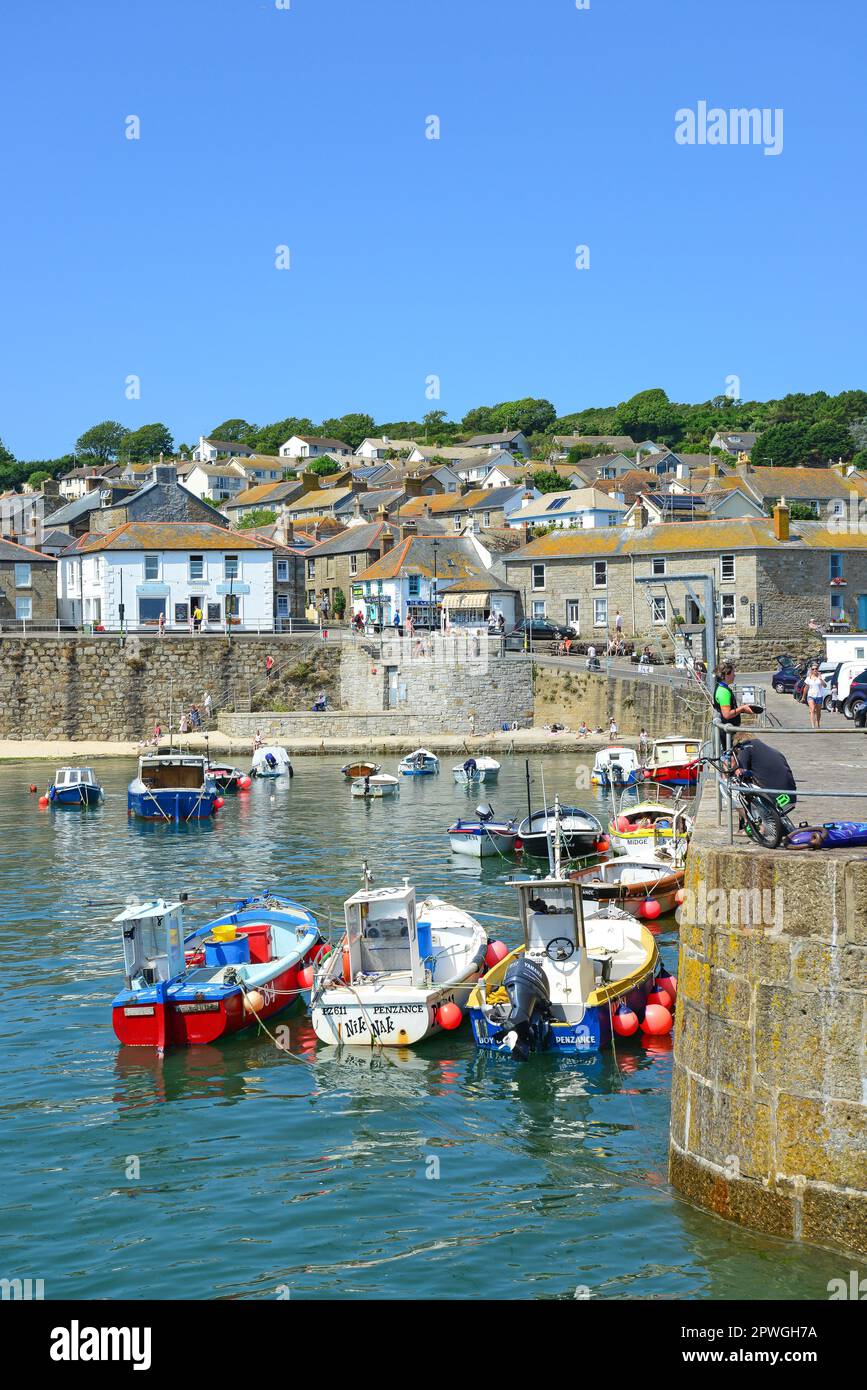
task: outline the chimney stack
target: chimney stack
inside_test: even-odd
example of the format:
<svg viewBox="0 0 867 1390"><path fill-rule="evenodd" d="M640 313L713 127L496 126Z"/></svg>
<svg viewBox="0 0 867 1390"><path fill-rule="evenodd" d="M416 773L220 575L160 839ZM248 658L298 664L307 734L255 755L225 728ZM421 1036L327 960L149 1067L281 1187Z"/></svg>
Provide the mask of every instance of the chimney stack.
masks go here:
<svg viewBox="0 0 867 1390"><path fill-rule="evenodd" d="M305 470L300 475L304 493L317 490L320 486L319 476L315 473Z"/></svg>
<svg viewBox="0 0 867 1390"><path fill-rule="evenodd" d="M784 542L790 540L790 511L783 496L773 509L773 521L775 538L779 541Z"/></svg>

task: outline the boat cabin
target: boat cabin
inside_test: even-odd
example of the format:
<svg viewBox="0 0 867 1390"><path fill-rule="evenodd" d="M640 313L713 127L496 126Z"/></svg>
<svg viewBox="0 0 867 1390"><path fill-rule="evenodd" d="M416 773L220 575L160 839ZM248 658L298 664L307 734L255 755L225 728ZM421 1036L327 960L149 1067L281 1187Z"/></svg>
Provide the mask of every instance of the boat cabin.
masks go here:
<svg viewBox="0 0 867 1390"><path fill-rule="evenodd" d="M653 741L650 760L651 764L663 766L674 766L691 763L701 755L701 741L695 738L675 737L669 737Z"/></svg>
<svg viewBox="0 0 867 1390"><path fill-rule="evenodd" d="M205 783L207 768L205 758L200 756L158 753L141 757L139 763L139 777L144 786L149 790L201 789Z"/></svg>
<svg viewBox="0 0 867 1390"><path fill-rule="evenodd" d="M186 967L183 934L183 904L179 901L167 904L163 899L131 905L113 919L122 926L125 980L127 988L131 988L136 980L146 987L168 981L182 974Z"/></svg>
<svg viewBox="0 0 867 1390"><path fill-rule="evenodd" d="M82 785L96 787L98 784L92 768L77 766L75 767L61 767L56 770L53 784L57 789L78 787Z"/></svg>
<svg viewBox="0 0 867 1390"><path fill-rule="evenodd" d="M428 974L433 974L433 962L430 924L416 920L415 888L406 884L403 888L363 889L347 900L344 907L350 966L350 977L354 980L359 975L401 974L410 977L413 985L421 987L426 984Z"/></svg>
<svg viewBox="0 0 867 1390"><path fill-rule="evenodd" d="M577 976L578 995L585 1001L595 987L596 971L594 963L588 955L582 902L579 882L558 878L513 882L518 894L519 914L523 929L527 956L546 962L549 975L552 967L556 975ZM553 1006L558 1001L558 990L552 987L551 1000ZM564 976L562 983L565 987L569 984ZM565 988L567 998L570 991Z"/></svg>

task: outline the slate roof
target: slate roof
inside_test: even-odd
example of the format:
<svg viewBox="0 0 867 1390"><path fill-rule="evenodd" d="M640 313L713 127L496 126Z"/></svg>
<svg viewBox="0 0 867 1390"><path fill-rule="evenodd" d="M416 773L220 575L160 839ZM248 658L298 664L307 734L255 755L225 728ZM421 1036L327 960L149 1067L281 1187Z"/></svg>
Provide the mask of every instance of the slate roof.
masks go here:
<svg viewBox="0 0 867 1390"><path fill-rule="evenodd" d="M815 548L843 551L856 549L867 551L867 534L830 532L821 522L793 522L789 541L777 541L772 519L749 518L719 519L712 520L659 523L639 529L628 526L584 530L562 529L533 540L508 560L575 559L612 555L712 553L746 550L792 550Z"/></svg>
<svg viewBox="0 0 867 1390"><path fill-rule="evenodd" d="M47 555L9 540L0 538L0 562L28 563L37 562L56 564L56 560L54 556Z"/></svg>
<svg viewBox="0 0 867 1390"><path fill-rule="evenodd" d="M242 531L230 531L210 523L157 522L149 523L126 522L105 535L90 535L83 538L77 548L80 552L147 550L151 551L180 550L255 550L267 548L261 540Z"/></svg>
<svg viewBox="0 0 867 1390"><path fill-rule="evenodd" d="M309 558L341 555L376 549L382 536L394 534L384 522L358 525L348 528L337 535L320 542L309 548L306 553Z"/></svg>
<svg viewBox="0 0 867 1390"><path fill-rule="evenodd" d="M436 539L436 550L434 550L434 538L415 535L405 538L354 578L354 582L395 578L401 571L433 578L435 565L437 577L443 581L471 576L475 577L488 573L479 560L475 549L469 540L457 538Z"/></svg>

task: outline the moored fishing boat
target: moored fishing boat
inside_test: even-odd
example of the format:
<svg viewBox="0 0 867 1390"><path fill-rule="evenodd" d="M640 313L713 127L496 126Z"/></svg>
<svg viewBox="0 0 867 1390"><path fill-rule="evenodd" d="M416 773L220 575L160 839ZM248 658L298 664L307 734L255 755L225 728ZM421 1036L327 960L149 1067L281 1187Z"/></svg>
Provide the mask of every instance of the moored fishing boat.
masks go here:
<svg viewBox="0 0 867 1390"><path fill-rule="evenodd" d="M91 768L79 766L59 767L46 794L47 803L54 805L70 805L80 807L99 804L104 798L103 790Z"/></svg>
<svg viewBox="0 0 867 1390"><path fill-rule="evenodd" d="M351 795L356 798L375 799L397 796L400 788L399 779L391 774L380 773L370 776L360 777L353 782L351 788Z"/></svg>
<svg viewBox="0 0 867 1390"><path fill-rule="evenodd" d="M405 776L424 776L435 775L439 773L439 759L435 754L424 748L420 748L405 756L398 765L398 774Z"/></svg>
<svg viewBox="0 0 867 1390"><path fill-rule="evenodd" d="M453 773L454 781L459 785L474 785L478 783L490 783L496 781L500 770L500 763L491 757L483 756L476 757L470 756L461 764L453 767Z"/></svg>
<svg viewBox="0 0 867 1390"><path fill-rule="evenodd" d="M570 876L578 881L584 902L614 903L634 917L651 920L675 909L678 901L678 894L684 886L684 868L672 859L667 860L649 855L632 854L614 858L590 867L573 871Z"/></svg>
<svg viewBox="0 0 867 1390"><path fill-rule="evenodd" d="M167 751L158 751L140 757L137 777L128 786L128 814L145 819L180 823L209 818L221 802L216 784L208 770L207 761L203 756Z"/></svg>
<svg viewBox="0 0 867 1390"><path fill-rule="evenodd" d="M379 773L382 766L372 761L358 760L343 765L340 770L346 780L353 781L359 778L371 777Z"/></svg>
<svg viewBox="0 0 867 1390"><path fill-rule="evenodd" d="M636 785L639 775L639 765L637 753L633 749L619 745L612 745L599 750L596 754L590 780L592 784L615 788Z"/></svg>
<svg viewBox="0 0 867 1390"><path fill-rule="evenodd" d="M688 843L693 823L679 797L670 795L666 798L663 788L658 788L656 797L647 797L625 809L622 799L618 813L610 819L609 832L615 848L634 855L656 855L661 846L679 855Z"/></svg>
<svg viewBox="0 0 867 1390"><path fill-rule="evenodd" d="M565 857L574 858L588 857L604 851L608 847L602 824L593 813L575 807L562 807L559 812L562 850ZM555 818L554 810L541 809L533 812L521 821L518 831L518 837L525 854L539 858L548 859Z"/></svg>
<svg viewBox="0 0 867 1390"><path fill-rule="evenodd" d="M243 770L224 763L216 763L212 761L208 767L208 772L215 782L220 792L244 790L250 789L251 781L249 775L244 773Z"/></svg>
<svg viewBox="0 0 867 1390"><path fill-rule="evenodd" d="M258 778L274 778L282 776L293 777L292 763L286 750L279 746L272 745L259 747L253 754L250 776Z"/></svg>
<svg viewBox="0 0 867 1390"><path fill-rule="evenodd" d="M231 909L184 937L183 925L184 900L169 902L161 899L130 905L114 919L122 928L125 984L112 1003L113 1028L121 1044L156 1048L162 1052L169 1047L209 1043L267 1019L298 999L298 971L322 948L319 930L314 914L277 890L237 901Z"/></svg>
<svg viewBox="0 0 867 1390"><path fill-rule="evenodd" d="M480 858L508 854L514 849L517 832L517 822L514 818L508 821L495 821L493 806L476 806L476 819L459 819L448 828L451 848L453 852Z"/></svg>
<svg viewBox="0 0 867 1390"><path fill-rule="evenodd" d="M698 738L674 735L652 741L650 756L641 770L641 780L671 786L694 787L699 774L701 762L701 742Z"/></svg>
<svg viewBox="0 0 867 1390"><path fill-rule="evenodd" d="M452 1029L462 1022L468 990L484 970L487 939L484 929L471 915L433 896L416 905L415 890L406 880L403 887L372 889L365 870L365 887L345 902L346 933L342 945L317 966L311 994L312 1023L322 1043L370 1046L376 1043L399 1046L416 1043L444 1028Z"/></svg>

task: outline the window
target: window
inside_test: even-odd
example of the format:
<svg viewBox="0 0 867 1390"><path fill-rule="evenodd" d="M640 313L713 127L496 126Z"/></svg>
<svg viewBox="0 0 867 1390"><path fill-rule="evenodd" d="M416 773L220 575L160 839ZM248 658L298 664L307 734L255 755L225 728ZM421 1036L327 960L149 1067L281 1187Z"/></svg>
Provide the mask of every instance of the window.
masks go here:
<svg viewBox="0 0 867 1390"><path fill-rule="evenodd" d="M289 578L289 562L285 559L278 559L276 566L276 575L278 582L288 582Z"/></svg>
<svg viewBox="0 0 867 1390"><path fill-rule="evenodd" d="M31 566L29 562L15 563L15 584L16 588L29 588L31 585Z"/></svg>
<svg viewBox="0 0 867 1390"><path fill-rule="evenodd" d="M830 580L843 578L843 556L839 553L832 553L829 557ZM16 575L19 567L16 565ZM16 584L18 582L16 577Z"/></svg>
<svg viewBox="0 0 867 1390"><path fill-rule="evenodd" d="M736 602L734 594L723 594L721 597L721 621L727 623L732 623L736 621Z"/></svg>
<svg viewBox="0 0 867 1390"><path fill-rule="evenodd" d="M235 579L239 577L239 561L237 555L224 555L224 576L225 580Z"/></svg>
<svg viewBox="0 0 867 1390"><path fill-rule="evenodd" d="M533 619L544 619L546 615L546 605L544 600L534 600L532 606L532 615Z"/></svg>
<svg viewBox="0 0 867 1390"><path fill-rule="evenodd" d="M832 592L830 596L830 613L831 621L842 621L844 617L843 600L843 594L838 592ZM15 601L20 603L20 600Z"/></svg>
<svg viewBox="0 0 867 1390"><path fill-rule="evenodd" d="M460 531L462 524L462 519L460 515L456 515L453 519L453 526L455 531Z"/></svg>
<svg viewBox="0 0 867 1390"><path fill-rule="evenodd" d="M351 576L357 575L359 568L359 558L357 553L351 553L349 559L349 572Z"/></svg>
<svg viewBox="0 0 867 1390"><path fill-rule="evenodd" d="M144 558L144 572L146 581L154 581L159 579L160 575L160 558L158 554L146 554Z"/></svg>
<svg viewBox="0 0 867 1390"><path fill-rule="evenodd" d="M204 559L203 555L191 555L189 562L189 578L194 581L203 579L204 575Z"/></svg>
<svg viewBox="0 0 867 1390"><path fill-rule="evenodd" d="M15 601L16 607L16 620L30 620L32 616L32 599L28 596L18 596Z"/></svg>
<svg viewBox="0 0 867 1390"><path fill-rule="evenodd" d="M408 581L408 594L409 598L419 598L421 590L421 579L420 575L410 575Z"/></svg>
<svg viewBox="0 0 867 1390"><path fill-rule="evenodd" d="M609 527L612 527L618 525L619 517L617 513L608 513L608 518L607 523Z"/></svg>
<svg viewBox="0 0 867 1390"><path fill-rule="evenodd" d="M236 594L228 594L224 596L224 611L226 622L236 624L240 622L240 596Z"/></svg>
<svg viewBox="0 0 867 1390"><path fill-rule="evenodd" d="M491 520L492 512L483 512L483 524L486 528L491 526Z"/></svg>
<svg viewBox="0 0 867 1390"><path fill-rule="evenodd" d="M308 581L315 579L315 561L312 559L307 559L307 577Z"/></svg>
<svg viewBox="0 0 867 1390"><path fill-rule="evenodd" d="M289 596L285 594L278 594L277 599L277 616L281 618L285 618L289 616Z"/></svg>
<svg viewBox="0 0 867 1390"><path fill-rule="evenodd" d="M735 556L732 554L725 554L720 556L720 571L722 583L733 583L735 580Z"/></svg>
<svg viewBox="0 0 867 1390"><path fill-rule="evenodd" d="M335 571L336 562L334 557L326 557L326 579L334 579L336 576L336 569Z"/></svg>
<svg viewBox="0 0 867 1390"><path fill-rule="evenodd" d="M607 599L603 598L596 598L594 601L594 627L600 627L607 628L608 624L607 605Z"/></svg>
<svg viewBox="0 0 867 1390"><path fill-rule="evenodd" d="M166 601L164 598L153 598L139 597L138 601L140 626L158 626L160 614L165 614Z"/></svg>
<svg viewBox="0 0 867 1390"><path fill-rule="evenodd" d="M541 590L545 588L545 565L542 563L534 563L532 566L532 572L531 585L533 590Z"/></svg>
<svg viewBox="0 0 867 1390"><path fill-rule="evenodd" d="M593 566L593 588L607 587L607 561L594 561Z"/></svg>
<svg viewBox="0 0 867 1390"><path fill-rule="evenodd" d="M306 607L311 609L315 607L315 590L308 589L306 593Z"/></svg>
<svg viewBox="0 0 867 1390"><path fill-rule="evenodd" d="M577 632L580 630L580 603L578 599L568 600L566 606L566 618L567 624Z"/></svg>
<svg viewBox="0 0 867 1390"><path fill-rule="evenodd" d="M654 624L664 624L667 619L667 601L665 596L654 596L651 596L651 608L652 620Z"/></svg>
<svg viewBox="0 0 867 1390"><path fill-rule="evenodd" d="M666 572L666 561L665 557L653 557L651 563L651 570L652 576L657 577L664 576Z"/></svg>

